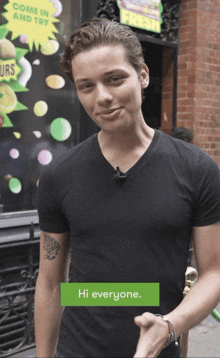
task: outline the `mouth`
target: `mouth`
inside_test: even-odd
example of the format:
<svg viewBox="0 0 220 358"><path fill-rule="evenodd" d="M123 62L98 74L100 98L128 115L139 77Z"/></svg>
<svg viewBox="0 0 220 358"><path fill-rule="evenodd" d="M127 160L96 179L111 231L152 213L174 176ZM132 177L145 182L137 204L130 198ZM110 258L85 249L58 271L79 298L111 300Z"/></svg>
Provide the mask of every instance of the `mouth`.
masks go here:
<svg viewBox="0 0 220 358"><path fill-rule="evenodd" d="M123 108L119 107L121 108L116 108L107 110L97 113L97 115L109 115L115 113L115 112L120 110Z"/></svg>

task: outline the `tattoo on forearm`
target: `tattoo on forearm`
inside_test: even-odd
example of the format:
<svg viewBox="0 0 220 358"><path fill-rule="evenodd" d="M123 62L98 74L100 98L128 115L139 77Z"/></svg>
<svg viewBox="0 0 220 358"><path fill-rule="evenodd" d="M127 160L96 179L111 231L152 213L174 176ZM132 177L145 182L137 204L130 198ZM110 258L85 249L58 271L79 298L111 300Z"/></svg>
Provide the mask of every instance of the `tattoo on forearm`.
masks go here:
<svg viewBox="0 0 220 358"><path fill-rule="evenodd" d="M60 247L59 243L50 236L44 233L44 242L43 247L46 252L45 256L44 254L44 259L53 260L57 255L60 248Z"/></svg>

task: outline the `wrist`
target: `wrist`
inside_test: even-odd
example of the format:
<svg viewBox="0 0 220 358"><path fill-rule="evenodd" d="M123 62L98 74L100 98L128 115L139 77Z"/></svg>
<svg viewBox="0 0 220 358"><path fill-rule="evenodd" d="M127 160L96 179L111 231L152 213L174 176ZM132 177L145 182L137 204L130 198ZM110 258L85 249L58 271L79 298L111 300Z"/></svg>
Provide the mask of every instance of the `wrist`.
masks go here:
<svg viewBox="0 0 220 358"><path fill-rule="evenodd" d="M175 345L178 346L179 344L177 340L177 333L175 328L173 324L164 316L160 314L155 314L155 316L158 316L162 318L164 322L168 325L168 330L169 330L167 343L165 344L164 348L170 344L170 343L175 342Z"/></svg>

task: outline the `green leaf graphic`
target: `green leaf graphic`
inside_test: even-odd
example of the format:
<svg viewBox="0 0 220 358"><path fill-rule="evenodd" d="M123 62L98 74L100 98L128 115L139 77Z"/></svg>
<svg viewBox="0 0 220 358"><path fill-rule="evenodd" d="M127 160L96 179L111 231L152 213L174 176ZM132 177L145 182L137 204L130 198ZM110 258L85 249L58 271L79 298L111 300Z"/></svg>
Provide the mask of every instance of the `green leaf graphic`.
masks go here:
<svg viewBox="0 0 220 358"><path fill-rule="evenodd" d="M10 120L7 114L1 112L2 116L3 114L4 119L4 123L2 127L2 128L6 127L5 128L9 127L13 127L14 126Z"/></svg>
<svg viewBox="0 0 220 358"><path fill-rule="evenodd" d="M16 47L16 61L18 61L27 54L28 51L29 53L29 50Z"/></svg>
<svg viewBox="0 0 220 358"><path fill-rule="evenodd" d="M15 111L26 110L29 108L27 107L20 102L18 101L16 106L14 110Z"/></svg>
<svg viewBox="0 0 220 358"><path fill-rule="evenodd" d="M29 89L25 87L24 87L14 80L11 80L8 84L14 92L25 92L29 91Z"/></svg>
<svg viewBox="0 0 220 358"><path fill-rule="evenodd" d="M9 31L7 28L7 24L0 26L0 39L2 39L6 37Z"/></svg>

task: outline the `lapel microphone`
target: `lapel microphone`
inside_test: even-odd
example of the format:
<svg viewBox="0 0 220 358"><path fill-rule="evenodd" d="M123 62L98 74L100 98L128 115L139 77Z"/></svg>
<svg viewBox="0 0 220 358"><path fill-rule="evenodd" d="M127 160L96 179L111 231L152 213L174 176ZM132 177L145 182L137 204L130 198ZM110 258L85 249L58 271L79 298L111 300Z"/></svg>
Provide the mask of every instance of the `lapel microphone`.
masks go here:
<svg viewBox="0 0 220 358"><path fill-rule="evenodd" d="M116 167L117 173L113 175L113 178L116 180L125 180L127 178L127 174L125 173L120 172L120 171L119 167Z"/></svg>

